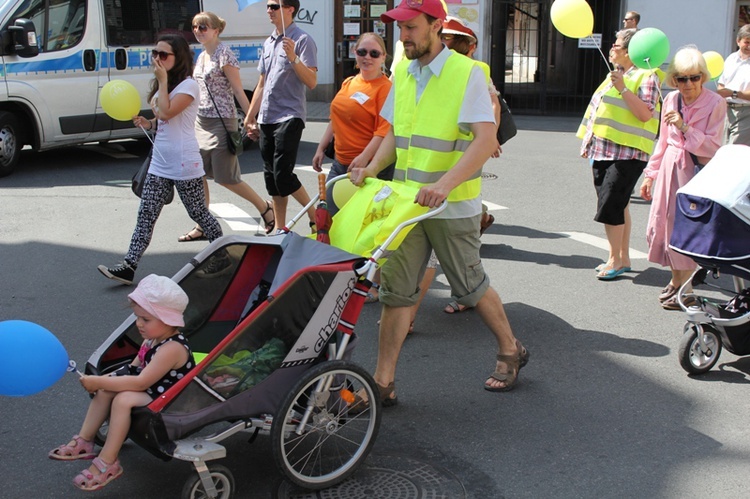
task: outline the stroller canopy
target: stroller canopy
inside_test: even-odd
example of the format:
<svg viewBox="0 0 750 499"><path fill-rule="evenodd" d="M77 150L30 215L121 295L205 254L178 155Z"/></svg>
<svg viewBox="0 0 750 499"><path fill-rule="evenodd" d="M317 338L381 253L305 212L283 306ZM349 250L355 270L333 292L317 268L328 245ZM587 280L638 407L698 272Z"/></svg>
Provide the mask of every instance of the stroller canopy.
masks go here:
<svg viewBox="0 0 750 499"><path fill-rule="evenodd" d="M689 182L676 192L709 199L719 204L743 220L746 224L750 225L750 147L743 145L727 145L720 148L712 160Z"/></svg>

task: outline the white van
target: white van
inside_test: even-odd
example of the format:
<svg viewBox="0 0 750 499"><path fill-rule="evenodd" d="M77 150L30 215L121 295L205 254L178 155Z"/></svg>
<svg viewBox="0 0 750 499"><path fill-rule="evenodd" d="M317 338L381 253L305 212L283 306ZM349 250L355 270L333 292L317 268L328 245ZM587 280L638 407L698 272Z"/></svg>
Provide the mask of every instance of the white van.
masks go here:
<svg viewBox="0 0 750 499"><path fill-rule="evenodd" d="M192 43L197 55L201 51L192 34L191 22L194 15L203 10L214 12L228 22L221 39L232 48L240 62L240 73L246 93L250 97L258 81L257 65L263 41L273 30L264 11L265 1L239 11L237 0L4 0L0 5L0 177L10 174L18 164L21 149L27 144L37 151L90 142L143 136L143 132L129 122L114 121L105 114L99 105L99 90L111 79L124 79L134 84L142 96L142 113L152 116L145 99L149 82L153 75L150 66L150 52L160 34L181 33Z"/></svg>

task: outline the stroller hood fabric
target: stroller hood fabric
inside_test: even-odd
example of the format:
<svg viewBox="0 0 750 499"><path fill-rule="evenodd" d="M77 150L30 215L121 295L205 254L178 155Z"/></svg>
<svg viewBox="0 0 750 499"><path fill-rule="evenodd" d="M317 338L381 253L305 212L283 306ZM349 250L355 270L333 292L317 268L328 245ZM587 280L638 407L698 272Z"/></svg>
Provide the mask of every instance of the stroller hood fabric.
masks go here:
<svg viewBox="0 0 750 499"><path fill-rule="evenodd" d="M715 157L687 184L677 191L673 230L670 242L670 248L691 258L701 265L744 278L750 278L750 186L750 147L729 145L721 148Z"/></svg>
<svg viewBox="0 0 750 499"><path fill-rule="evenodd" d="M722 146L711 161L689 182L677 191L678 193L710 199L724 207L750 225L750 147L743 145L733 145Z"/></svg>

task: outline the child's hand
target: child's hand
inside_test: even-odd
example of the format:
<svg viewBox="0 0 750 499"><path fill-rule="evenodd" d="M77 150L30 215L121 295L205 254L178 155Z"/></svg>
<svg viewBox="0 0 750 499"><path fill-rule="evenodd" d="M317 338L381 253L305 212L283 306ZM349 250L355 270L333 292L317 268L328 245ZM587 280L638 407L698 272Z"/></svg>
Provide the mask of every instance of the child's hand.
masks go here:
<svg viewBox="0 0 750 499"><path fill-rule="evenodd" d="M98 389L98 376L84 375L80 377L80 382L85 389L90 393L95 393Z"/></svg>

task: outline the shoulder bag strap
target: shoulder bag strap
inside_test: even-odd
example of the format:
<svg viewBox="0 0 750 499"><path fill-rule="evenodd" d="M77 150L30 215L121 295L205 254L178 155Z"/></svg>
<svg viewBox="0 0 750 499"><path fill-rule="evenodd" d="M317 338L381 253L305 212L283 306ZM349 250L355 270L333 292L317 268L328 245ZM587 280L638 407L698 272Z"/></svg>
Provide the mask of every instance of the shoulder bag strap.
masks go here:
<svg viewBox="0 0 750 499"><path fill-rule="evenodd" d="M205 74L204 73L203 82L210 98L219 117L221 123L226 133L229 133L227 128L223 121L223 119L217 105L216 104L209 87L207 81Z"/></svg>

